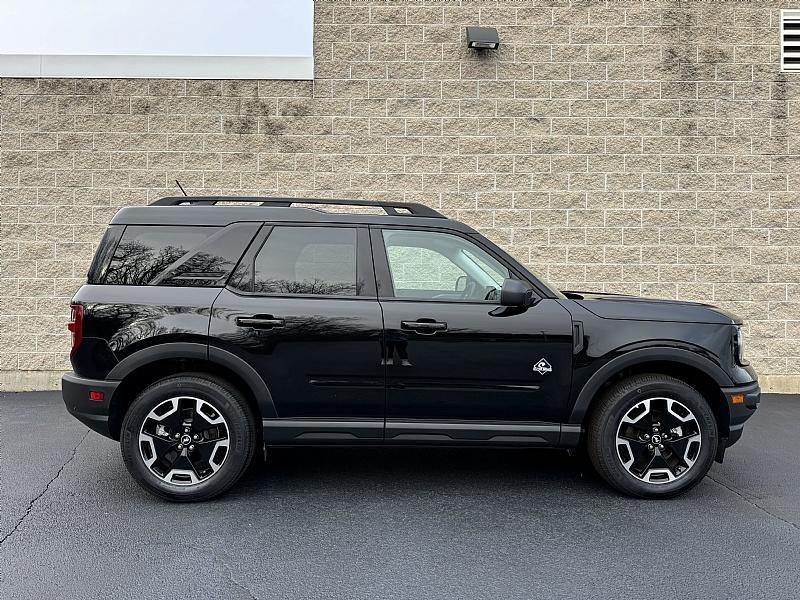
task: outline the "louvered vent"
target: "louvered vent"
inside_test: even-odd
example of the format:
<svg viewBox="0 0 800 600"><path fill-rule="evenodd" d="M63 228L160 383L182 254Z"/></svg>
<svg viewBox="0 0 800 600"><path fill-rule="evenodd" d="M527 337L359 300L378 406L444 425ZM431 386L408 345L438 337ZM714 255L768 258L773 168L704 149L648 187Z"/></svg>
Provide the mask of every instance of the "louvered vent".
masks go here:
<svg viewBox="0 0 800 600"><path fill-rule="evenodd" d="M789 72L800 72L800 10L781 10L781 70Z"/></svg>

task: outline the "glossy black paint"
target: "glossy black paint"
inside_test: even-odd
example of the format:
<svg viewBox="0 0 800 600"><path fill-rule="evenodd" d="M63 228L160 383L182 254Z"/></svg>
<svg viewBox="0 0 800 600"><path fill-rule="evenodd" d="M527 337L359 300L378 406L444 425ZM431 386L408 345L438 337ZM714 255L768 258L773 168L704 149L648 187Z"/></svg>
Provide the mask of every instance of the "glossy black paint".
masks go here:
<svg viewBox="0 0 800 600"><path fill-rule="evenodd" d="M576 303L602 318L609 319L647 321L687 323L722 324L741 323L741 319L734 315L716 307L700 303L675 300L643 298L611 294L596 294L569 292Z"/></svg>
<svg viewBox="0 0 800 600"><path fill-rule="evenodd" d="M572 324L569 312L554 299L545 299L526 309L500 307L496 304L390 300L382 301L386 333L387 420L425 419L453 422L462 420L559 422L564 419L572 369ZM400 322L428 320L447 324L446 330L429 333L404 330ZM540 373L533 368L542 359L548 360L551 370Z"/></svg>
<svg viewBox="0 0 800 600"><path fill-rule="evenodd" d="M356 298L310 298L243 296L226 289L222 291L214 303L209 334L210 345L228 350L247 361L267 381L279 418L362 418L383 419L385 402L383 371L381 364L382 319L380 307L376 299ZM239 317L261 315L282 320L285 324L269 329L259 329L236 324Z"/></svg>
<svg viewBox="0 0 800 600"><path fill-rule="evenodd" d="M584 419L598 391L610 380L632 366L669 364L688 373L700 373L717 388L728 444L736 440L758 401L757 377L751 367L736 364L733 342L738 317L702 304L553 290L503 251L465 225L444 218L334 214L300 208L163 206L124 209L117 214L92 266L94 279L100 278L125 225L160 224L233 227L244 233L241 241L225 240L225 270L238 263L224 288L214 283L134 286L85 285L73 299L85 306L83 341L72 358L75 374L63 386L71 413L95 425L113 406L113 399L86 407L85 392L105 380L111 392L139 368L171 357L202 358L236 373L256 401L264 426L265 440L273 444L332 443L437 443L574 446L579 440ZM375 241L380 227L440 230L469 238L504 264L516 279L530 283L534 305L527 307L502 306L498 303L395 299L384 250ZM255 293L252 284L253 259L274 225L358 227L357 270L359 296L266 295ZM748 399L747 407L729 405L729 395L741 389ZM549 368L534 368L543 358Z"/></svg>
<svg viewBox="0 0 800 600"><path fill-rule="evenodd" d="M101 366L94 359L94 353L85 356L81 346L72 358L73 370L79 375L95 378L103 377L108 374L102 372L133 353L146 348L174 342L195 342L207 345L210 310L213 301L221 290L213 288L191 288L143 286L84 285L72 300L85 305L83 332L84 343L92 338L96 347L105 346L102 371L97 369ZM107 357L106 352L111 352L112 358Z"/></svg>
<svg viewBox="0 0 800 600"><path fill-rule="evenodd" d="M624 303L617 299L609 300L599 298L578 301L569 299L559 301L571 314L574 321L581 323L584 333L584 350L576 356L572 387L574 400L592 375L616 359L637 350L644 351L643 355L660 356L665 348L692 354L691 361L721 386L747 383L758 379L752 367L736 365L732 345L736 319L732 316L726 319L718 309L693 303L628 298ZM609 303L621 318L611 318L599 316L607 313ZM663 321L652 320L653 312L660 309L663 316ZM681 314L686 314L688 321L681 322ZM624 312L620 312L620 306L624 306Z"/></svg>

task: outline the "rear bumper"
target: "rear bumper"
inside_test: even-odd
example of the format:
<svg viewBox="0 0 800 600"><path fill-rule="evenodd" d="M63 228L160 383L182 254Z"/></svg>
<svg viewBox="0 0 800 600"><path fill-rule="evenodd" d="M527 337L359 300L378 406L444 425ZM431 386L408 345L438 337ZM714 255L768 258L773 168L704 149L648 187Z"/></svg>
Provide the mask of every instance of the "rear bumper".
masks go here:
<svg viewBox="0 0 800 600"><path fill-rule="evenodd" d="M119 381L94 380L80 377L73 373L67 373L62 378L62 397L69 413L95 431L106 437L114 438L109 429L109 409L113 395L120 383ZM103 392L103 400L89 400L89 391Z"/></svg>
<svg viewBox="0 0 800 600"><path fill-rule="evenodd" d="M760 401L761 391L757 381L741 386L721 388L721 390L725 396L728 404L730 418L729 423L729 434L724 446L729 447L738 441L741 437L744 424L755 412ZM743 396L743 402L733 402L739 396Z"/></svg>

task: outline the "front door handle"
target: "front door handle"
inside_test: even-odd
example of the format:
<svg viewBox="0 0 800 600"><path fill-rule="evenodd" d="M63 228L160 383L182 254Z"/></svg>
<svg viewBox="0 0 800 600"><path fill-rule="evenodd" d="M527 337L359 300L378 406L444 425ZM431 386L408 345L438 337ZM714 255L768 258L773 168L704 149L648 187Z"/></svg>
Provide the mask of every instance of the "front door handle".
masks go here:
<svg viewBox="0 0 800 600"><path fill-rule="evenodd" d="M423 320L421 319L416 321L401 321L401 329L410 330L423 335L432 335L439 331L443 331L447 330L447 322L436 322L432 320Z"/></svg>
<svg viewBox="0 0 800 600"><path fill-rule="evenodd" d="M237 317L236 322L237 326L258 329L270 329L282 327L285 325L285 320L281 318L276 318L271 315L252 315L254 316L242 317Z"/></svg>

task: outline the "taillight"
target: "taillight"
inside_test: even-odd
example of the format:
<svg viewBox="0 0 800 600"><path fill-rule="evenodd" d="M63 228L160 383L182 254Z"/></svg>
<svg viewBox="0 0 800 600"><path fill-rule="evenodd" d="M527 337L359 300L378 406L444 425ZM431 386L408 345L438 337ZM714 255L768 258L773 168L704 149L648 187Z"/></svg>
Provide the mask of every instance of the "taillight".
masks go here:
<svg viewBox="0 0 800 600"><path fill-rule="evenodd" d="M71 313L70 322L67 324L68 328L72 335L72 345L70 355L73 355L79 346L82 340L82 333L84 310L84 306L80 304L71 304Z"/></svg>
<svg viewBox="0 0 800 600"><path fill-rule="evenodd" d="M741 326L737 326L735 330L734 339L734 344L735 358L738 365L743 366L747 366L751 363L745 358L743 333Z"/></svg>

